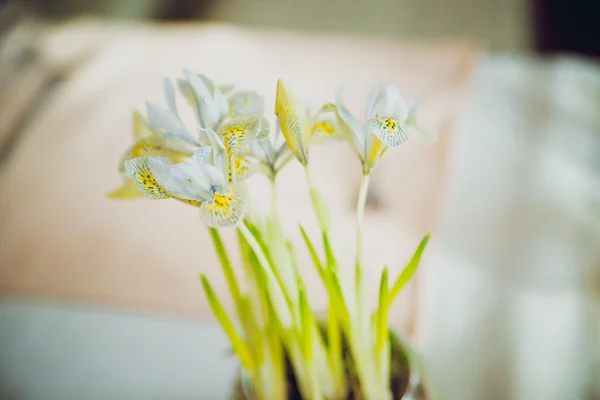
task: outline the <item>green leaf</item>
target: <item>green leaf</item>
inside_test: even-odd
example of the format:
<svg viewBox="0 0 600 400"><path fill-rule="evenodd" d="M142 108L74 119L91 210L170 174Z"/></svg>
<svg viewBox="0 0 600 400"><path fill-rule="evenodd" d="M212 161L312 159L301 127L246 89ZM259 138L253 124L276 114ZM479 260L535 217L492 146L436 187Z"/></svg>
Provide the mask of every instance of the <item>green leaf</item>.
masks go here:
<svg viewBox="0 0 600 400"><path fill-rule="evenodd" d="M238 231L242 234L245 240L256 257L258 262L253 265L256 270L256 277L261 275L265 278L259 282L264 285L263 293L267 294L269 299L276 311L276 315L285 326L292 326L294 318L294 312L293 305L282 283L281 279L277 277L276 270L270 264L257 238L252 232L250 227L244 223L238 227Z"/></svg>
<svg viewBox="0 0 600 400"><path fill-rule="evenodd" d="M300 224L301 233L308 249L312 260L323 283L327 291L329 298L329 308L328 313L335 316L341 321L344 328L349 328L349 313L345 301L340 281L335 268L331 268L325 269L314 246L304 228ZM333 342L334 352L338 351L336 342ZM324 239L324 243L328 243L327 239ZM335 263L334 259L331 263Z"/></svg>
<svg viewBox="0 0 600 400"><path fill-rule="evenodd" d="M332 382L334 385L336 392L341 396L344 392L344 370L341 337L341 331L337 313L337 307L330 306L327 317L327 350L328 360L332 374Z"/></svg>
<svg viewBox="0 0 600 400"><path fill-rule="evenodd" d="M243 234L238 229L237 233L242 262L247 280L247 283L251 298L254 302L254 309L256 321L256 325L263 326L267 323L270 316L270 299L268 295L267 278L261 268L259 262Z"/></svg>
<svg viewBox="0 0 600 400"><path fill-rule="evenodd" d="M314 184L312 178L312 174L307 164L304 167L307 181L309 188L310 195L317 218L320 227L322 231L327 232L329 229L329 215L327 207L323 197L318 189Z"/></svg>
<svg viewBox="0 0 600 400"><path fill-rule="evenodd" d="M260 285L261 282L265 282L266 278L261 268L258 260L256 256L243 235L239 230L238 233L238 241L241 257L242 265L245 271L246 276L250 280L249 285L249 289L252 291L259 289L259 293L263 291L264 287Z"/></svg>
<svg viewBox="0 0 600 400"><path fill-rule="evenodd" d="M292 310L294 309L294 305L290 295L288 291L283 278L275 263L270 250L266 243L264 239L263 234L254 224L249 224L248 228L258 244L264 255L267 261L268 266L263 265L262 267L265 268L270 267L270 270L282 292L288 307Z"/></svg>
<svg viewBox="0 0 600 400"><path fill-rule="evenodd" d="M261 278L263 276L255 276L255 269L252 264L257 264L258 262L254 253L250 247L242 233L238 229L237 233L238 241L242 264L244 268L247 275L257 278Z"/></svg>
<svg viewBox="0 0 600 400"><path fill-rule="evenodd" d="M339 326L339 322L335 312L336 311L334 307L330 307L330 309L327 314L327 332L328 344L329 352L336 357L341 355L341 334Z"/></svg>
<svg viewBox="0 0 600 400"><path fill-rule="evenodd" d="M361 294L359 290L361 288L362 284L362 267L357 259L355 263L355 280L356 284L357 296L359 296L359 302L362 301L360 294L361 296Z"/></svg>
<svg viewBox="0 0 600 400"><path fill-rule="evenodd" d="M230 260L227 254L227 252L218 230L214 228L209 228L210 235L222 267L228 286L231 295L235 304L238 314L241 318L240 311L240 304L241 292Z"/></svg>
<svg viewBox="0 0 600 400"><path fill-rule="evenodd" d="M307 247L312 260L323 283L327 286L327 280L323 266L319 256L317 253L315 248L311 241L302 225L299 225L300 230Z"/></svg>
<svg viewBox="0 0 600 400"><path fill-rule="evenodd" d="M286 245L290 259L292 267L294 271L294 276L299 277L300 275L300 269L297 256L296 255L292 242L290 240L286 240Z"/></svg>
<svg viewBox="0 0 600 400"><path fill-rule="evenodd" d="M322 231L322 236L323 244L325 252L327 267L331 269L335 269L337 266L337 262L333 254L332 248L329 239L328 233L326 231Z"/></svg>
<svg viewBox="0 0 600 400"><path fill-rule="evenodd" d="M327 232L329 229L329 213L324 199L321 193L314 185L311 189L311 195L317 215L318 220L322 230Z"/></svg>
<svg viewBox="0 0 600 400"><path fill-rule="evenodd" d="M310 308L303 285L299 281L299 302L301 326L301 334L302 350L304 358L311 364L313 360L313 333L312 316Z"/></svg>
<svg viewBox="0 0 600 400"><path fill-rule="evenodd" d="M422 254L427 246L430 236L428 233L422 240L419 245L412 258L400 275L397 279L392 288L388 300L390 304L391 304L406 284L412 277L416 271L420 262Z"/></svg>
<svg viewBox="0 0 600 400"><path fill-rule="evenodd" d="M252 306L251 298L247 295L240 298L240 319L244 332L244 337L245 341L249 346L255 358L255 362L257 369L263 364L262 353L260 346L262 337L256 314ZM256 312L260 312L260 306L256 311Z"/></svg>
<svg viewBox="0 0 600 400"><path fill-rule="evenodd" d="M227 335L232 345L235 352L238 356L243 367L249 371L252 371L254 367L254 361L248 347L236 331L230 319L226 313L206 276L201 275L200 278L206 296L212 311Z"/></svg>
<svg viewBox="0 0 600 400"><path fill-rule="evenodd" d="M271 370L267 369L266 372L268 379L263 379L267 385L274 387L269 393L269 397L274 398L285 398L285 393L287 393L286 365L285 356L282 340L280 338L279 328L273 319L267 326L263 339L266 345L270 350L268 355L270 356Z"/></svg>
<svg viewBox="0 0 600 400"><path fill-rule="evenodd" d="M283 345L282 341L280 337L280 330L281 326L277 324L277 320L271 319L270 323L267 326L265 337L266 340L271 349L272 356L274 360L281 359L281 362L283 362L284 353L283 350ZM276 363L275 367L278 369L285 369L285 366L281 366Z"/></svg>
<svg viewBox="0 0 600 400"><path fill-rule="evenodd" d="M387 315L389 304L387 297L388 297L388 268L387 266L383 269L382 273L379 292L379 308L377 312L376 346L378 353L381 352L384 346L388 333Z"/></svg>
<svg viewBox="0 0 600 400"><path fill-rule="evenodd" d="M277 270L278 278L285 287L286 292L294 304L294 308L297 309L298 294L297 281L299 274L299 270L295 256L290 250L290 243L276 218L267 218L266 230L263 232L264 242L268 244L268 250L271 256L272 262L272 267Z"/></svg>
<svg viewBox="0 0 600 400"><path fill-rule="evenodd" d="M333 270L329 270L328 276L329 286L327 287L330 298L330 306L335 312L338 317L342 323L344 330L348 331L350 327L350 317L348 307L345 300L341 283L337 274Z"/></svg>

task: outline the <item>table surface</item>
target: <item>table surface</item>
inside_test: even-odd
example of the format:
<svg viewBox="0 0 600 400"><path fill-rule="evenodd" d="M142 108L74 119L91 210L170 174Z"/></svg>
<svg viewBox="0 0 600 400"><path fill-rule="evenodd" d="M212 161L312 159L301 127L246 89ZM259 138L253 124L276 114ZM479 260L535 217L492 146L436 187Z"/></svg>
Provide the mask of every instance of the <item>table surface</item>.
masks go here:
<svg viewBox="0 0 600 400"><path fill-rule="evenodd" d="M152 315L137 314L109 309L85 307L63 304L41 303L14 300L0 302L0 399L52 400L161 399L185 400L190 399L225 399L229 397L231 384L236 374L238 363L233 357L228 355L229 343L217 323L180 318L162 318Z"/></svg>

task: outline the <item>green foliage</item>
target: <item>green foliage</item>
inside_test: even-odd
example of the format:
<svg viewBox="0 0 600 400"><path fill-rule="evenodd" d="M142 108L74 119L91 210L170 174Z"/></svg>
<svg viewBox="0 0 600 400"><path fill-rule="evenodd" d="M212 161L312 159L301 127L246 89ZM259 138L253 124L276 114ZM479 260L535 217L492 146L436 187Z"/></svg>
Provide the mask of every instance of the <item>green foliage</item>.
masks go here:
<svg viewBox="0 0 600 400"><path fill-rule="evenodd" d="M412 277L416 271L420 262L423 253L428 243L431 234L427 234L422 240L419 245L412 258L395 282L391 290L389 298L390 304L397 296Z"/></svg>

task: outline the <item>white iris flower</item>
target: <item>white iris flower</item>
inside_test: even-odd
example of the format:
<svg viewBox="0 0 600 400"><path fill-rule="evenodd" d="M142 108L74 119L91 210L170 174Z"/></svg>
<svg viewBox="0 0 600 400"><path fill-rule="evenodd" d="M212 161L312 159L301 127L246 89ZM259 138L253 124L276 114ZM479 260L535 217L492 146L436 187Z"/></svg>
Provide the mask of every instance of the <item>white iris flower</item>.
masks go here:
<svg viewBox="0 0 600 400"><path fill-rule="evenodd" d="M365 174L370 173L389 148L398 146L407 141L414 130L430 137L434 136L419 125L416 116L417 110L416 106L409 107L400 90L394 84L379 84L370 92L365 105L365 123L361 126L357 120L345 106L342 99L343 86L339 89L336 96L335 107L338 123L338 128L351 147L363 164L363 170Z"/></svg>
<svg viewBox="0 0 600 400"><path fill-rule="evenodd" d="M224 158L212 157L212 147L200 147L194 154L190 161L174 164L168 159L163 157L147 156L130 159L125 162L125 167L128 173L146 195L153 199L163 199L172 198L199 207L201 220L209 227L214 228L237 227L243 219L246 203L246 195L244 186L239 183L233 183L228 180L229 170L226 162L218 162ZM217 161L217 165L211 165L211 158Z"/></svg>

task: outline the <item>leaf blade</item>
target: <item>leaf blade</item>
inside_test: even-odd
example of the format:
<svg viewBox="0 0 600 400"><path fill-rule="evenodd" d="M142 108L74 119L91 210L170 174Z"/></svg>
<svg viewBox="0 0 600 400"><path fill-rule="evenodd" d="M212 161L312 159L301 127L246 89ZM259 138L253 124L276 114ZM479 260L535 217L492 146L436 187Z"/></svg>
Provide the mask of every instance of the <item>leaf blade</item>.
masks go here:
<svg viewBox="0 0 600 400"><path fill-rule="evenodd" d="M229 290L234 302L239 317L241 317L241 291L233 269L233 267L228 255L220 234L218 230L214 228L209 228L209 232L227 282Z"/></svg>
<svg viewBox="0 0 600 400"><path fill-rule="evenodd" d="M388 298L388 268L386 265L382 272L379 293L379 308L377 312L376 348L379 355L383 349L388 334L387 315L389 305Z"/></svg>
<svg viewBox="0 0 600 400"><path fill-rule="evenodd" d="M403 288L408 282L412 277L416 271L421 259L423 253L428 243L431 234L427 234L422 240L419 245L413 256L409 262L396 280L390 292L388 300L390 304L391 304Z"/></svg>
<svg viewBox="0 0 600 400"><path fill-rule="evenodd" d="M238 334L230 319L224 309L209 281L205 275L201 274L200 278L203 288L211 309L214 315L218 320L229 339L244 368L251 372L254 367L254 361L248 346Z"/></svg>

